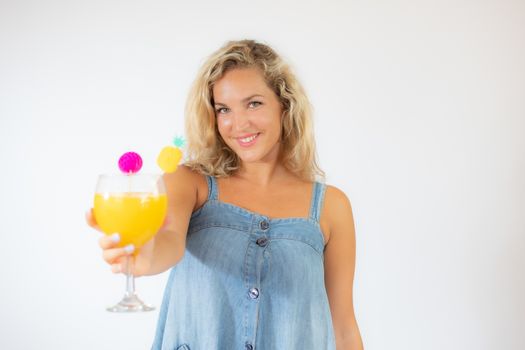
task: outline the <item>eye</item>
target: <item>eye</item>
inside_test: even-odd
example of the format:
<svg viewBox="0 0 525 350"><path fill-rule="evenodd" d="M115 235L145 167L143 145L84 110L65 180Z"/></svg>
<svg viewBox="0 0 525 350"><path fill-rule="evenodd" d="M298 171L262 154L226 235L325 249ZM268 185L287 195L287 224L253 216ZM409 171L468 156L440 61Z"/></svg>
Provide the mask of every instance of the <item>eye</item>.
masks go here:
<svg viewBox="0 0 525 350"><path fill-rule="evenodd" d="M258 101L252 101L247 105L251 108L255 108L261 105L262 105L262 103Z"/></svg>
<svg viewBox="0 0 525 350"><path fill-rule="evenodd" d="M216 109L216 113L219 114L223 114L228 112L229 110L229 108L224 107Z"/></svg>

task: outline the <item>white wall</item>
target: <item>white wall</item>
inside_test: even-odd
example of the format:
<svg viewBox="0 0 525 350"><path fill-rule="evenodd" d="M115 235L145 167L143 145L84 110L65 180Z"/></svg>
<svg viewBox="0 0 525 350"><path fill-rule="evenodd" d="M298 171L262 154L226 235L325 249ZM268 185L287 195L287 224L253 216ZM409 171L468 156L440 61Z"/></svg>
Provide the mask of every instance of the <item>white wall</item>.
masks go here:
<svg viewBox="0 0 525 350"><path fill-rule="evenodd" d="M125 280L112 274L102 260L97 245L98 235L83 223L84 211L90 206L97 173L116 171L117 156L131 148L144 156L146 171L157 171L154 161L157 152L183 129L183 108L188 88L203 58L229 39L254 38L269 42L291 62L303 82L316 109L316 129L321 162L328 175L328 182L342 188L352 200L357 229L357 267L355 283L355 308L366 349L376 349L496 349L517 350L525 348L525 140L525 2L519 0L451 1L323 1L267 1L259 4L243 1L58 1L1 0L0 7L0 230L2 241L0 272L0 349L149 349L158 313L123 315L108 314L103 308L121 296ZM167 275L138 279L137 286L143 298L159 306Z"/></svg>

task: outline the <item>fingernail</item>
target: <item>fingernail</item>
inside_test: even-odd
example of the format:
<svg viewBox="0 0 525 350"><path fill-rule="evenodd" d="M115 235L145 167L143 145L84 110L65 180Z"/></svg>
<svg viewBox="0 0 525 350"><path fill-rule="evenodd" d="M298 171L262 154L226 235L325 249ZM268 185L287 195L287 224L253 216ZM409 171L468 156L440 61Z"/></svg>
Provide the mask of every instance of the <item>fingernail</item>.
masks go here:
<svg viewBox="0 0 525 350"><path fill-rule="evenodd" d="M115 242L113 243L118 243L120 241L120 237L119 233L115 233L111 235L110 236L111 241Z"/></svg>
<svg viewBox="0 0 525 350"><path fill-rule="evenodd" d="M125 247L124 248L125 252L128 253L128 254L133 252L135 248L133 244L130 244Z"/></svg>

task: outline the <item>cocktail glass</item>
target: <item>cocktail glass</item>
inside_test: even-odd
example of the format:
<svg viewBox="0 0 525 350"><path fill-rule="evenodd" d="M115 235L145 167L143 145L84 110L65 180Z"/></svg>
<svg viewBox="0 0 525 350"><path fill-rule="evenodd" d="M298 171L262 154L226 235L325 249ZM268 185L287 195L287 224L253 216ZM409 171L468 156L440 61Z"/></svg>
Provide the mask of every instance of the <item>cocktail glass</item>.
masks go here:
<svg viewBox="0 0 525 350"><path fill-rule="evenodd" d="M162 175L146 174L116 174L114 175L100 175L97 182L94 201L94 213L95 219L101 230L108 235L115 233L120 235L119 247L124 247L130 244L135 246L134 254L126 256L125 267L126 272L126 290L122 300L115 305L106 309L112 312L139 312L155 310L152 306L145 304L137 295L135 289L134 276L131 269L133 261L142 246L154 236L163 224L167 208L167 198Z"/></svg>

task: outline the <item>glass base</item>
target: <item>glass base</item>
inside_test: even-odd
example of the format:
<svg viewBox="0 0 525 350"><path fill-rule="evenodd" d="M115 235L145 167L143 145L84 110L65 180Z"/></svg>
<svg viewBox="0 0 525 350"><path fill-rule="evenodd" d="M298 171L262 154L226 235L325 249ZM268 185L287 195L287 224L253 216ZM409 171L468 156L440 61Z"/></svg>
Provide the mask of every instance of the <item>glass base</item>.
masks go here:
<svg viewBox="0 0 525 350"><path fill-rule="evenodd" d="M121 301L117 304L113 306L106 308L107 311L120 313L133 312L141 312L154 311L155 307L146 304L135 294L130 295L126 294Z"/></svg>

